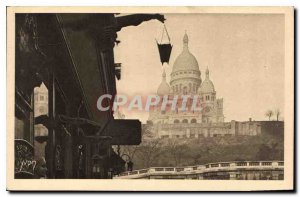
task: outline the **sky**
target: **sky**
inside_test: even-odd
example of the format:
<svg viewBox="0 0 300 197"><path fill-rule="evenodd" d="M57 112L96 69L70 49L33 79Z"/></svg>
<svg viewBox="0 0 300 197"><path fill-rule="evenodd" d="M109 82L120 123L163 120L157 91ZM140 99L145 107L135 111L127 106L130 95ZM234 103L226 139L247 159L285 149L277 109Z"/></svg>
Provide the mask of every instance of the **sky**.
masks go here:
<svg viewBox="0 0 300 197"><path fill-rule="evenodd" d="M155 94L162 79L161 75L164 67L167 75L167 82L171 81L170 76L175 59L182 52L182 40L186 30L189 40L189 50L196 58L198 62L202 80L205 78L205 70L208 66L210 73L210 78L214 84L218 98L224 98L224 109L225 121L235 120L240 121L247 121L250 117L254 120L266 120L265 111L279 109L283 115L284 102L284 15L272 14L165 14L165 25L170 36L173 48L169 64L161 64L155 39L160 40L163 28L163 24L156 20L144 22L138 26L124 27L118 34L118 38L121 42L114 50L116 63L122 63L122 79L116 83L118 94L124 94L130 97L139 94L144 95ZM144 123L148 118L148 112L142 111L129 111L121 109L127 119L139 119Z"/></svg>

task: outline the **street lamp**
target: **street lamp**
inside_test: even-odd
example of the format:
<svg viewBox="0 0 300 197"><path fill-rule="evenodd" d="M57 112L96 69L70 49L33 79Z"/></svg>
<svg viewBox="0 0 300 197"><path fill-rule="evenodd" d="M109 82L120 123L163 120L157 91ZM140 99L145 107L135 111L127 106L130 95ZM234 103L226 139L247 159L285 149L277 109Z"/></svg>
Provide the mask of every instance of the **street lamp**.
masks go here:
<svg viewBox="0 0 300 197"><path fill-rule="evenodd" d="M164 62L169 63L169 61L172 49L172 46L170 42L170 38L165 25L164 26L161 39L160 43L156 40L160 56L160 59L162 64L162 66ZM168 38L168 43L162 43L164 33L165 31Z"/></svg>

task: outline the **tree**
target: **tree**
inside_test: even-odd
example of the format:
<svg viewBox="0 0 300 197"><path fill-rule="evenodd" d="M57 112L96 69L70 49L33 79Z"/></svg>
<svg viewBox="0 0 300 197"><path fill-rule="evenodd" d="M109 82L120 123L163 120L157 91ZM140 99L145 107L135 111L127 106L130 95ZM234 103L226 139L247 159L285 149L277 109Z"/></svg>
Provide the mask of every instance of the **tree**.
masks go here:
<svg viewBox="0 0 300 197"><path fill-rule="evenodd" d="M279 109L276 109L275 112L276 117L277 121L279 121L279 117L281 113Z"/></svg>
<svg viewBox="0 0 300 197"><path fill-rule="evenodd" d="M259 160L269 160L271 159L272 149L268 146L265 144L261 144L259 147L258 151L256 155L256 159Z"/></svg>
<svg viewBox="0 0 300 197"><path fill-rule="evenodd" d="M133 160L136 153L138 149L138 146L136 145L122 145L124 146L120 146L120 151L119 149L120 156L124 155L128 155L129 156L131 160ZM117 151L116 151L117 153L119 152Z"/></svg>
<svg viewBox="0 0 300 197"><path fill-rule="evenodd" d="M163 152L162 144L160 139L151 139L153 140L148 140L143 142L138 148L137 153L138 159L140 159L143 163L144 168L147 168L152 166L152 165Z"/></svg>
<svg viewBox="0 0 300 197"><path fill-rule="evenodd" d="M171 138L170 140L169 138L167 145L167 149L174 161L174 165L176 166L181 165L182 158L184 157L189 150L189 149L188 145L184 142L181 142L182 138L181 140Z"/></svg>
<svg viewBox="0 0 300 197"><path fill-rule="evenodd" d="M269 122L270 121L272 116L273 116L273 111L272 110L268 110L265 115L267 115L265 116L269 118Z"/></svg>

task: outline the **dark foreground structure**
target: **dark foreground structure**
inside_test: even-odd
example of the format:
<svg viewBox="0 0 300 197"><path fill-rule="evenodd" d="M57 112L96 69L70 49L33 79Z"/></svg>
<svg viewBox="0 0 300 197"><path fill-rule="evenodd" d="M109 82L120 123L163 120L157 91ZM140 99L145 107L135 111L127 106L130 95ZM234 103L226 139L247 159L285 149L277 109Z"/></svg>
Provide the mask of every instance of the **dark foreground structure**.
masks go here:
<svg viewBox="0 0 300 197"><path fill-rule="evenodd" d="M16 14L15 71L15 178L110 178L124 170L125 161L112 150L112 145L138 145L141 141L141 124L139 120L113 120L113 110L102 112L97 109L97 99L104 94L116 95L116 79L121 79L121 63L115 63L113 49L115 45L121 43L117 38L117 32L124 27L132 25L136 26L145 21L156 19L163 23L164 16L156 14L137 14L122 16L115 14ZM39 87L43 82L48 90L48 114L35 117L34 112L34 88ZM45 157L37 160L34 156L34 144L46 142ZM48 135L44 136L37 135L33 127L37 124L43 124L48 130ZM111 106L112 103L107 102L105 106Z"/></svg>

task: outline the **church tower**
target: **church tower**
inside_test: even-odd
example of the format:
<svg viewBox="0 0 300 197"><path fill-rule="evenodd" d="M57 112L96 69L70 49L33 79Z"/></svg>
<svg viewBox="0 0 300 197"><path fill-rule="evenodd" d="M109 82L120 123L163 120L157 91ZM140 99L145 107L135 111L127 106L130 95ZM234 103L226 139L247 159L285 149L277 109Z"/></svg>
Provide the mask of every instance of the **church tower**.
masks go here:
<svg viewBox="0 0 300 197"><path fill-rule="evenodd" d="M156 136L161 137L189 137L210 136L209 132L208 123L224 123L223 106L223 99L217 99L214 85L210 77L210 72L207 67L205 74L205 79L202 83L201 74L198 62L194 55L189 51L189 39L187 34L185 32L183 39L183 44L182 51L175 60L173 66L170 78L170 84L166 80L166 75L165 70L163 70L161 82L157 90L157 95L161 97L167 95L170 101L174 98L178 98L177 102L176 111L169 109L162 111L160 105L154 106L151 111L150 109L148 122L153 126ZM202 110L197 110L193 111L191 107L193 102L192 98L197 95L200 100L198 100L197 108L202 107ZM186 108L182 109L183 99L184 95L192 96L185 101Z"/></svg>
<svg viewBox="0 0 300 197"><path fill-rule="evenodd" d="M222 122L224 121L223 108L223 99L216 99L216 93L215 88L213 83L210 79L209 73L209 69L207 67L205 74L206 74L205 79L202 83L198 91L200 96L201 101L201 105L203 109L202 118L202 122L204 123L217 122Z"/></svg>
<svg viewBox="0 0 300 197"><path fill-rule="evenodd" d="M184 37L183 38L183 48L181 53L176 59L173 66L173 70L172 70L170 83L171 87L171 92L175 95L187 94L191 95L192 94L196 94L199 87L201 83L201 74L198 63L195 57L189 50L188 43L189 45L189 39L187 34L185 33Z"/></svg>
<svg viewBox="0 0 300 197"><path fill-rule="evenodd" d="M162 75L162 80L160 85L159 86L157 91L157 95L161 96L165 95L169 95L170 91L170 87L166 80L166 74L164 69Z"/></svg>

